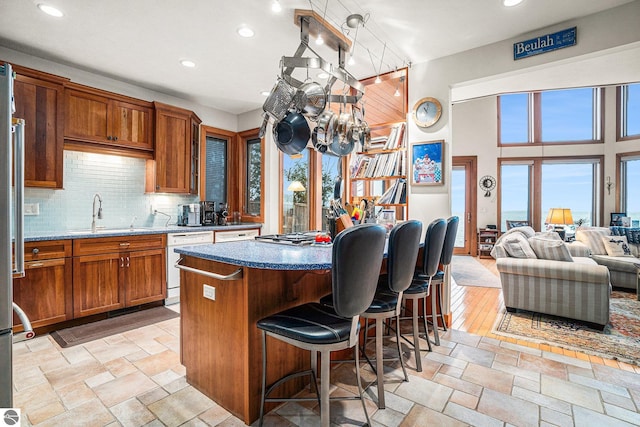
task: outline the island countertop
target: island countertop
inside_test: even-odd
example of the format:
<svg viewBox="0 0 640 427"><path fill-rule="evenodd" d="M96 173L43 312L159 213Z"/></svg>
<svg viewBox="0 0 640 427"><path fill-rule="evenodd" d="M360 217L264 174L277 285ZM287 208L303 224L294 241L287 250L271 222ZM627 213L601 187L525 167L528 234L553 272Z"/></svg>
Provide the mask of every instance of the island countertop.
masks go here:
<svg viewBox="0 0 640 427"><path fill-rule="evenodd" d="M276 270L323 270L331 268L332 260L332 245L303 245L305 246L280 244L248 240L244 241L200 245L179 247L174 250L181 255L197 257L202 259L221 262L243 267Z"/></svg>

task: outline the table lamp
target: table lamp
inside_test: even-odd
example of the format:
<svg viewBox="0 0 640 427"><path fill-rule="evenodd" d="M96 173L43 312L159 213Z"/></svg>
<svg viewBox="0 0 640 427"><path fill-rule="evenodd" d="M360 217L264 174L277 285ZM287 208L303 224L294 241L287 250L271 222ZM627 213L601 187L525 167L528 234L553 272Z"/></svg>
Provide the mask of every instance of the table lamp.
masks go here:
<svg viewBox="0 0 640 427"><path fill-rule="evenodd" d="M292 181L287 188L287 191L290 191L294 193L297 192L304 191L306 190L303 184L299 181ZM296 208L295 201L294 199L293 208L292 230L292 231L296 233Z"/></svg>
<svg viewBox="0 0 640 427"><path fill-rule="evenodd" d="M550 208L545 223L550 224L555 226L555 230L560 236L564 241L565 235L564 225L569 225L574 224L571 211L569 208Z"/></svg>

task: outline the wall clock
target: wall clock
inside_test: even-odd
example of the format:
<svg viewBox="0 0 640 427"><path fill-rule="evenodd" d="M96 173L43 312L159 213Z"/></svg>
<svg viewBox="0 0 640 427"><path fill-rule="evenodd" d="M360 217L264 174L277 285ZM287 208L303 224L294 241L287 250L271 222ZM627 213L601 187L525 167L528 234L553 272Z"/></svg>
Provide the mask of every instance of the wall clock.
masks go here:
<svg viewBox="0 0 640 427"><path fill-rule="evenodd" d="M490 197L491 195L491 190L495 189L496 183L496 179L490 175L486 175L481 178L479 182L479 186L484 192L485 190L485 197Z"/></svg>
<svg viewBox="0 0 640 427"><path fill-rule="evenodd" d="M429 127L435 124L441 116L442 112L442 107L440 103L436 98L430 97L424 97L415 103L412 114L413 119L417 126L422 127Z"/></svg>

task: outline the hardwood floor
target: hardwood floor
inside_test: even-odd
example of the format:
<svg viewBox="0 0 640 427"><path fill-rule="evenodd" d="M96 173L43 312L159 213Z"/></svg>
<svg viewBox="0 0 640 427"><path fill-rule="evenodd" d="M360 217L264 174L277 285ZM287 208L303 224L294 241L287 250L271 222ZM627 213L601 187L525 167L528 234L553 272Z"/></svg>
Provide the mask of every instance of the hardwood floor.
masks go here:
<svg viewBox="0 0 640 427"><path fill-rule="evenodd" d="M640 373L640 366L635 366L625 363L551 346L546 344L539 344L523 340L519 340L498 335L492 334L492 328L498 316L504 309L502 290L495 288L468 286L459 286L452 283L451 295L452 328L482 336L485 336L526 346L589 361L596 364L600 364L625 370ZM498 277L495 259L485 259L475 258Z"/></svg>

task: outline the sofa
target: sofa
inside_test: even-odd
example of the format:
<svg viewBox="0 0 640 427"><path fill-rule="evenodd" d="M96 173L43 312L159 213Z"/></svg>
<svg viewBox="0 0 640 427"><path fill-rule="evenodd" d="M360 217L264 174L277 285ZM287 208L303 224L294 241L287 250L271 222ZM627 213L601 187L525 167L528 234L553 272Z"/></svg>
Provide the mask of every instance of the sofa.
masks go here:
<svg viewBox="0 0 640 427"><path fill-rule="evenodd" d="M589 250L592 258L595 262L608 268L612 286L638 291L638 275L640 271L640 229L614 226L609 228L601 227L579 227L576 231L575 244L580 245Z"/></svg>
<svg viewBox="0 0 640 427"><path fill-rule="evenodd" d="M491 254L495 258L502 285L505 306L509 312L519 309L579 320L587 323L591 327L602 330L609 321L610 276L607 267L598 264L589 257L590 251L584 244L564 243L555 232L536 233L531 227L516 227L505 232L496 242Z"/></svg>

